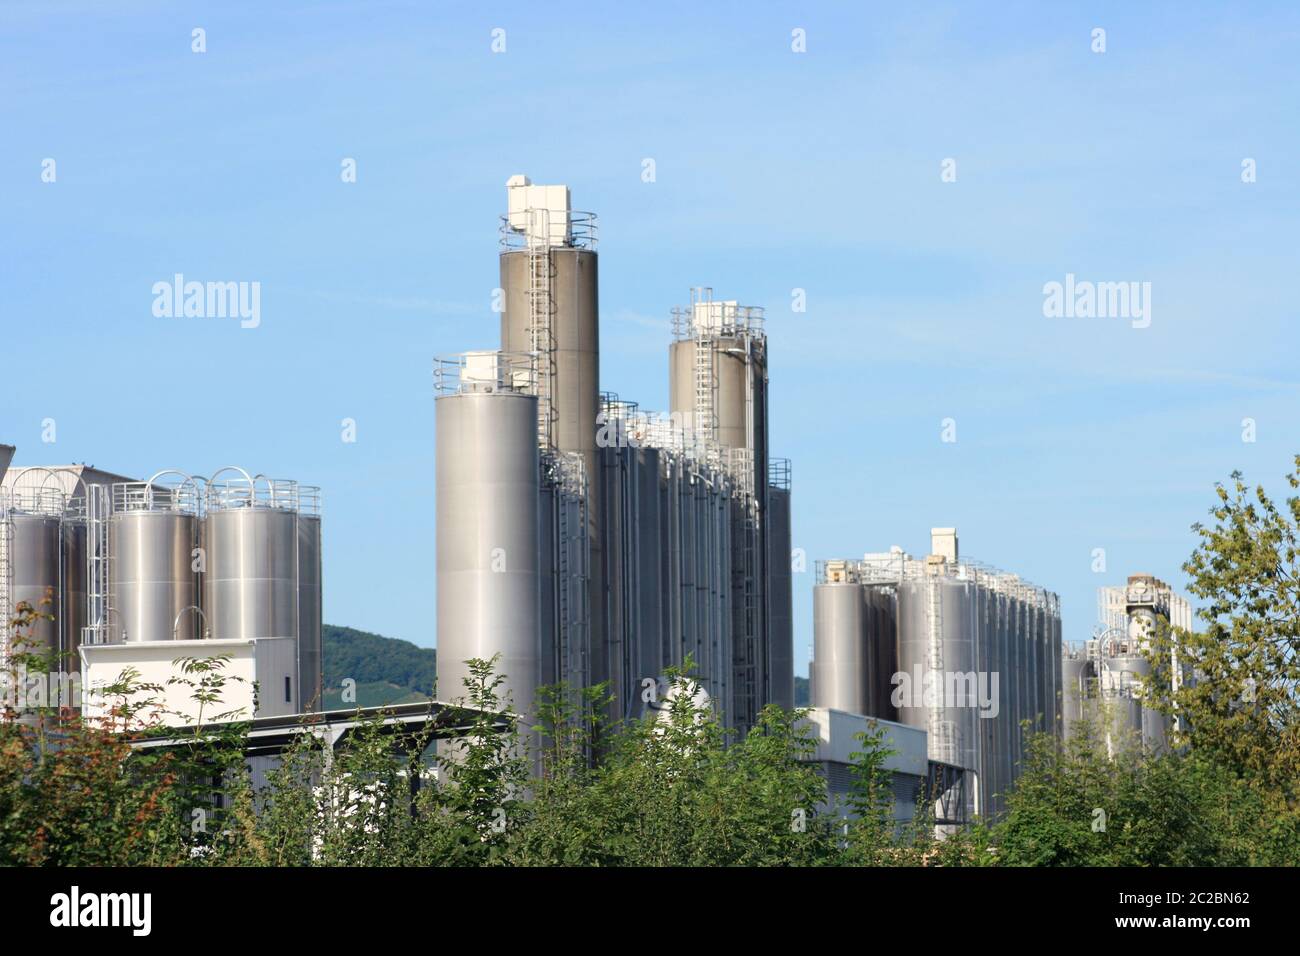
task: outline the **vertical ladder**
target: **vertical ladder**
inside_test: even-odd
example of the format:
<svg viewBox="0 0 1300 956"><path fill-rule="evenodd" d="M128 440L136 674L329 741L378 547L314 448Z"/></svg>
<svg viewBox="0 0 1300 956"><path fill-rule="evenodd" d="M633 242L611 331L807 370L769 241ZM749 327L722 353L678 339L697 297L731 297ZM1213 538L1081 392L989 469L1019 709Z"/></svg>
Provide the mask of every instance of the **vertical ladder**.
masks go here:
<svg viewBox="0 0 1300 956"><path fill-rule="evenodd" d="M538 399L538 441L542 448L555 448L555 389L556 367L551 270L549 209L530 209L527 237L529 276L528 300L531 343L535 364L535 386Z"/></svg>
<svg viewBox="0 0 1300 956"><path fill-rule="evenodd" d="M11 554L13 535L13 530L10 512L4 497L0 497L0 613L0 620L3 624L3 634L0 638L0 664L7 666L11 629L10 624L15 613L11 600L12 590L12 571ZM7 492L0 490L0 496L7 496Z"/></svg>
<svg viewBox="0 0 1300 956"><path fill-rule="evenodd" d="M717 422L715 405L716 375L714 364L714 344L711 326L713 315L712 289L692 289L691 319L694 329L694 371L696 427L697 441L708 449L717 439ZM700 306L703 306L704 320L699 320Z"/></svg>
<svg viewBox="0 0 1300 956"><path fill-rule="evenodd" d="M927 584L927 609L930 628L929 643L929 665L931 682L939 681L940 695L946 686L944 675L942 592L941 582L937 574L929 577ZM956 751L952 737L953 728L944 718L946 700L942 698L938 704L929 708L929 730L931 742L932 758L951 764L957 764Z"/></svg>
<svg viewBox="0 0 1300 956"><path fill-rule="evenodd" d="M757 503L752 497L744 497L742 501L743 520L742 585L743 641L746 664L744 690L746 701L745 712L748 727L752 727L757 721L758 684L759 676L757 655L758 645L758 618L757 611L758 591L756 547L759 530L757 508Z"/></svg>
<svg viewBox="0 0 1300 956"><path fill-rule="evenodd" d="M109 565L108 522L110 507L109 497L110 489L108 485L88 484L86 499L87 534L86 555L88 618L89 624L83 628L82 642L88 644L110 643L109 624L110 609L109 590Z"/></svg>

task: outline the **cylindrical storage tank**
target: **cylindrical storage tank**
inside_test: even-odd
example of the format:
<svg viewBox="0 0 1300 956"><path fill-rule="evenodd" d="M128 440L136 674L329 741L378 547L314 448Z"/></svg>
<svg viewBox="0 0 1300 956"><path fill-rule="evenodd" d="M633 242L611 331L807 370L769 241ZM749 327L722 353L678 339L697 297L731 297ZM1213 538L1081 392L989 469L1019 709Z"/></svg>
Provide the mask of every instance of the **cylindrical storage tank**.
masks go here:
<svg viewBox="0 0 1300 956"><path fill-rule="evenodd" d="M436 399L437 697L444 701L467 700L468 660L497 658L493 669L506 680L497 690L504 705L528 720L534 715L534 700L540 677L539 459L537 441L537 397L518 392L496 389L444 395Z"/></svg>
<svg viewBox="0 0 1300 956"><path fill-rule="evenodd" d="M1068 739L1073 733L1076 726L1083 720L1084 714L1083 708L1087 693L1087 683L1090 666L1085 658L1066 655L1061 657L1062 689L1061 693L1060 712L1063 739Z"/></svg>
<svg viewBox="0 0 1300 956"><path fill-rule="evenodd" d="M975 668L973 607L968 582L942 577L928 577L901 582L898 590L899 670L908 676L902 686L904 706L899 707L899 721L926 729L929 734L929 758L978 771L978 740L976 725L981 682ZM924 705L927 684L936 702L933 707Z"/></svg>
<svg viewBox="0 0 1300 956"><path fill-rule="evenodd" d="M299 672L298 680L300 709L304 712L322 710L323 691L322 592L322 558L321 519L319 515L299 512L297 525L298 541L298 650Z"/></svg>
<svg viewBox="0 0 1300 956"><path fill-rule="evenodd" d="M661 538L661 508L659 451L645 447L634 455L637 487L637 518L635 524L637 553L638 623L638 683L648 678L658 678L664 671L663 639L664 623L661 602L664 585L661 575L661 558L664 548Z"/></svg>
<svg viewBox="0 0 1300 956"><path fill-rule="evenodd" d="M196 501L178 490L149 483L119 483L112 488L113 506L108 529L110 564L110 624L126 643L197 639L201 635L199 607L199 578L195 563L195 550L199 545L199 524Z"/></svg>
<svg viewBox="0 0 1300 956"><path fill-rule="evenodd" d="M1148 701L1144 698L1141 713L1142 743L1144 747L1156 753L1164 753L1168 748L1168 735L1171 721L1169 717L1154 708Z"/></svg>
<svg viewBox="0 0 1300 956"><path fill-rule="evenodd" d="M836 582L816 585L814 589L814 656L812 664L812 707L840 710L856 714L866 714L869 670L866 655L865 615L866 603L863 587L858 583Z"/></svg>
<svg viewBox="0 0 1300 956"><path fill-rule="evenodd" d="M999 678L1000 708L995 729L997 762L997 792L1004 795L1008 792L1017 770L1018 756L1013 750L1015 710L1015 688L1012 673L1012 648L1010 628L1010 601L1004 590L994 590L992 613L996 635L995 639Z"/></svg>
<svg viewBox="0 0 1300 956"><path fill-rule="evenodd" d="M539 680L542 685L552 685L560 682L560 675L564 669L560 659L562 645L561 622L558 615L560 582L558 572L560 557L558 550L564 516L561 510L558 476L546 474L544 470L539 480L538 537L539 543L539 657L540 661Z"/></svg>
<svg viewBox="0 0 1300 956"><path fill-rule="evenodd" d="M770 488L768 492L768 580L770 616L769 624L770 644L770 702L786 710L794 710L794 671L791 552L792 548L791 523L791 493L789 489Z"/></svg>
<svg viewBox="0 0 1300 956"><path fill-rule="evenodd" d="M756 451L756 467L766 468L766 449L763 445L766 434L766 373L764 340L745 336L720 336L707 339L712 349L713 399L713 417L716 423L716 439L722 447ZM670 411L697 432L704 425L696 405L696 339L684 338L671 343L669 357L669 387Z"/></svg>
<svg viewBox="0 0 1300 956"><path fill-rule="evenodd" d="M1104 658L1105 672L1104 687L1113 694L1139 698L1151 672L1150 662L1139 652L1113 654Z"/></svg>
<svg viewBox="0 0 1300 956"><path fill-rule="evenodd" d="M256 506L213 508L212 502L203 523L207 564L204 576L204 609L213 639L236 640L285 637L298 638L300 609L298 591L299 557L298 513L288 508Z"/></svg>
<svg viewBox="0 0 1300 956"><path fill-rule="evenodd" d="M1026 647L1028 658L1026 673L1027 708L1027 716L1030 722L1026 732L1031 735L1041 728L1041 717L1042 707L1040 698L1041 682L1041 663L1039 655L1040 644L1038 631L1040 614L1039 607L1030 599L1026 600Z"/></svg>
<svg viewBox="0 0 1300 956"><path fill-rule="evenodd" d="M611 679L604 656L607 620L603 526L604 518L601 474L596 442L601 405L599 390L599 331L598 256L594 249L552 245L546 252L550 303L551 349L554 377L549 390L555 419L551 434L557 450L581 454L587 480L587 518L590 540L589 588L592 683ZM523 354L539 350L534 341L531 280L533 252L528 249L510 249L498 257L505 309L501 317L501 351ZM549 371L543 362L540 373ZM534 444L538 428L534 423Z"/></svg>
<svg viewBox="0 0 1300 956"><path fill-rule="evenodd" d="M65 519L62 529L63 592L60 624L62 657L61 668L70 673L79 673L81 668L79 652L82 630L87 622L87 528L83 515L69 520Z"/></svg>
<svg viewBox="0 0 1300 956"><path fill-rule="evenodd" d="M553 398L555 409L555 442L559 450L582 453L590 485L596 484L596 450L597 416L600 411L599 380L598 257L594 250L556 246L549 249L550 271L551 321L556 380ZM534 352L530 299L530 253L526 250L513 250L500 254L500 272L505 308L501 318L501 350L513 353Z"/></svg>
<svg viewBox="0 0 1300 956"><path fill-rule="evenodd" d="M898 670L897 657L897 628L894 592L892 588L864 586L864 657L867 666L866 697L862 713L867 716L893 721L897 719L897 711L892 701L894 687L893 678Z"/></svg>
<svg viewBox="0 0 1300 956"><path fill-rule="evenodd" d="M11 586L8 599L9 606L3 610L5 625L14 617L17 605L26 601L39 616L24 634L22 653L45 656L54 655L59 651L61 623L58 619L60 612L62 545L61 519L57 514L15 509L8 514L9 528ZM6 626L6 645L12 638L12 634Z"/></svg>

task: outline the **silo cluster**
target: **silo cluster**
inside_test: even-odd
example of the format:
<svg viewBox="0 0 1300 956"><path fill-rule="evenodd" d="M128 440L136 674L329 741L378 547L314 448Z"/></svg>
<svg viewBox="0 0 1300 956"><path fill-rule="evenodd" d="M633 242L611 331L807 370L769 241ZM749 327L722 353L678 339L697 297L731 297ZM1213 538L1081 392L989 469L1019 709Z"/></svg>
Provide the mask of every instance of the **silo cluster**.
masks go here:
<svg viewBox="0 0 1300 956"><path fill-rule="evenodd" d="M1061 686L1061 625L1058 596L1010 575L958 557L956 536L952 529L934 529L931 555L917 560L899 549L858 560L820 561L814 595L814 657L811 667L811 705L909 724L926 731L930 762L964 770L965 816L996 817L1003 809L1003 797L1018 773L1027 732L1059 733L1057 702Z"/></svg>
<svg viewBox="0 0 1300 956"><path fill-rule="evenodd" d="M436 364L438 698L462 698L468 659L496 656L514 710L530 715L538 685L562 683L573 689L604 683L612 697L610 719L635 718L657 703L667 669L688 666L729 725L744 729L768 701L793 706L792 631L790 613L788 464L768 459L766 341L761 309L714 301L709 290L694 290L689 308L676 310L669 366L670 413L651 413L600 388L598 281L595 216L570 209L567 187L534 185L524 177L511 177L501 231L501 349L439 359Z"/></svg>
<svg viewBox="0 0 1300 956"><path fill-rule="evenodd" d="M1151 704L1150 691L1152 667L1148 651L1157 626L1190 629L1192 618L1191 604L1164 582L1148 574L1134 574L1122 585L1098 589L1099 628L1095 637L1081 645L1063 649L1064 684L1062 714L1067 736L1080 723L1087 720L1111 751L1138 745L1157 752L1167 748L1174 721ZM1169 661L1168 678L1177 684L1189 679L1174 650Z"/></svg>
<svg viewBox="0 0 1300 956"><path fill-rule="evenodd" d="M130 481L79 466L47 469L29 468L10 472L0 496L0 595L8 616L20 600L37 605L49 590L55 622L41 622L34 635L43 647L60 655L52 670L80 672L80 645L140 645L169 641L292 639L296 664L285 689L287 701L299 712L317 708L321 694L321 525L318 488L226 467L209 479L170 471L160 472L147 481Z"/></svg>

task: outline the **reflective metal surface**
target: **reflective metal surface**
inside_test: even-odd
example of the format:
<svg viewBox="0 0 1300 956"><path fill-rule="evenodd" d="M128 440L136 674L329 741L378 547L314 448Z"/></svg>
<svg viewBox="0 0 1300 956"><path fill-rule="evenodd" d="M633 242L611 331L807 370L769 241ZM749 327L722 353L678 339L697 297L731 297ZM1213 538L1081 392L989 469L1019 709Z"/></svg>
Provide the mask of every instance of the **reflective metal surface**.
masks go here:
<svg viewBox="0 0 1300 956"><path fill-rule="evenodd" d="M503 391L447 395L436 399L437 697L445 702L465 698L469 659L498 657L495 669L507 679L500 689L517 712L531 715L541 672L539 532L539 458L537 442L537 397Z"/></svg>
<svg viewBox="0 0 1300 956"><path fill-rule="evenodd" d="M834 709L860 714L866 713L868 694L868 663L865 652L865 600L863 587L855 582L819 584L814 588L814 657L811 667L811 703L812 707Z"/></svg>
<svg viewBox="0 0 1300 956"><path fill-rule="evenodd" d="M207 566L204 578L204 609L213 639L243 640L268 637L297 637L299 632L298 559L299 538L297 513L283 508L249 507L209 512L202 523Z"/></svg>
<svg viewBox="0 0 1300 956"><path fill-rule="evenodd" d="M198 639L201 633L199 615L192 610L199 602L198 576L193 567L195 549L198 545L198 519L194 514L161 510L116 511L109 520L109 545L112 574L110 591L111 625L115 625L118 638L130 642Z"/></svg>

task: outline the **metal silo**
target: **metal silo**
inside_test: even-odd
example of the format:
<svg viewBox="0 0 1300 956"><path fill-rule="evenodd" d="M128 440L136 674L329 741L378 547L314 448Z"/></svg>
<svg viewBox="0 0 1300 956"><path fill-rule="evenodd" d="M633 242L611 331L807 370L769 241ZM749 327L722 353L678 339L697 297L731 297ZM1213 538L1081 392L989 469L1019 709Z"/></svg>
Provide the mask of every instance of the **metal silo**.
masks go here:
<svg viewBox="0 0 1300 956"><path fill-rule="evenodd" d="M181 482L163 486L158 479L172 472L161 472L146 482L117 483L112 486L112 511L107 523L110 560L109 606L112 611L108 623L116 639L134 642L196 639L202 634L201 625L199 582L195 561L199 540L200 489L194 478L180 474Z"/></svg>
<svg viewBox="0 0 1300 956"><path fill-rule="evenodd" d="M590 680L597 683L616 676L608 673L606 630L607 624L602 491L596 440L601 405L599 391L599 313L595 215L571 209L568 187L533 184L524 176L513 176L507 183L508 213L502 217L500 271L504 310L501 317L501 350L506 353L535 355L532 390L537 398L533 443L582 456L587 482L586 518L589 532Z"/></svg>
<svg viewBox="0 0 1300 956"><path fill-rule="evenodd" d="M787 483L784 487L770 487L768 494L768 582L770 658L771 673L769 695L770 701L787 710L794 709L794 676L791 555L791 493Z"/></svg>
<svg viewBox="0 0 1300 956"><path fill-rule="evenodd" d="M1085 718L1084 705L1088 696L1089 678L1092 667L1081 652L1066 650L1062 652L1061 663L1062 686L1060 708L1062 738L1067 739L1073 734L1075 727Z"/></svg>
<svg viewBox="0 0 1300 956"><path fill-rule="evenodd" d="M300 709L304 712L321 709L323 694L322 589L322 556L321 519L318 508L318 490L303 488L298 515L298 684L300 691Z"/></svg>
<svg viewBox="0 0 1300 956"><path fill-rule="evenodd" d="M468 660L497 658L494 671L506 679L498 691L512 710L529 720L542 670L540 624L538 400L515 356L479 353L440 368L436 406L436 477L437 647L438 699L448 701L467 698Z"/></svg>
<svg viewBox="0 0 1300 956"><path fill-rule="evenodd" d="M539 482L538 530L539 552L539 657L539 682L543 685L559 684L562 670L560 663L561 627L558 608L559 604L559 548L560 523L563 519L559 502L559 477L550 459L543 457Z"/></svg>
<svg viewBox="0 0 1300 956"><path fill-rule="evenodd" d="M6 644L12 636L8 624L20 603L28 603L40 616L26 634L22 653L46 656L57 654L60 641L60 601L62 593L62 513L65 500L60 492L12 492L0 524L4 562L0 568L7 577L7 582L0 582L0 589L6 590L4 616Z"/></svg>
<svg viewBox="0 0 1300 956"><path fill-rule="evenodd" d="M1031 735L1041 727L1042 702L1041 697L1041 662L1040 655L1041 643L1039 633L1040 612L1037 605L1030 596L1026 595L1026 630L1025 634L1028 656L1026 676L1028 732Z"/></svg>
<svg viewBox="0 0 1300 956"><path fill-rule="evenodd" d="M814 589L814 657L811 667L812 693L811 706L818 708L830 708L857 714L866 714L868 691L868 663L866 656L865 612L866 600L863 586L855 581L818 584Z"/></svg>
<svg viewBox="0 0 1300 956"><path fill-rule="evenodd" d="M88 592L87 579L87 526L85 520L85 498L78 498L72 503L74 511L66 512L62 530L62 587L60 627L61 670L80 673L80 658L78 653L83 629L87 623Z"/></svg>
<svg viewBox="0 0 1300 956"><path fill-rule="evenodd" d="M729 449L746 449L754 453L759 480L766 480L767 456L767 400L766 339L763 327L763 309L727 301L713 301L711 289L693 289L690 308L674 310L674 340L669 349L669 395L671 412L695 432ZM709 350L701 355L700 347Z"/></svg>
<svg viewBox="0 0 1300 956"><path fill-rule="evenodd" d="M252 476L235 467L221 469L210 481L203 530L206 565L203 588L206 620L213 638L237 640L299 636L299 534L296 490L291 482L280 482ZM238 472L238 477L219 481L226 471ZM304 704L300 684L295 704Z"/></svg>
<svg viewBox="0 0 1300 956"><path fill-rule="evenodd" d="M648 678L658 678L664 671L664 615L662 605L663 589L661 558L664 550L664 543L661 539L662 517L662 497L660 493L660 456L658 450L651 448L637 449L633 458L636 492L635 531L637 648L636 667L637 684Z"/></svg>

